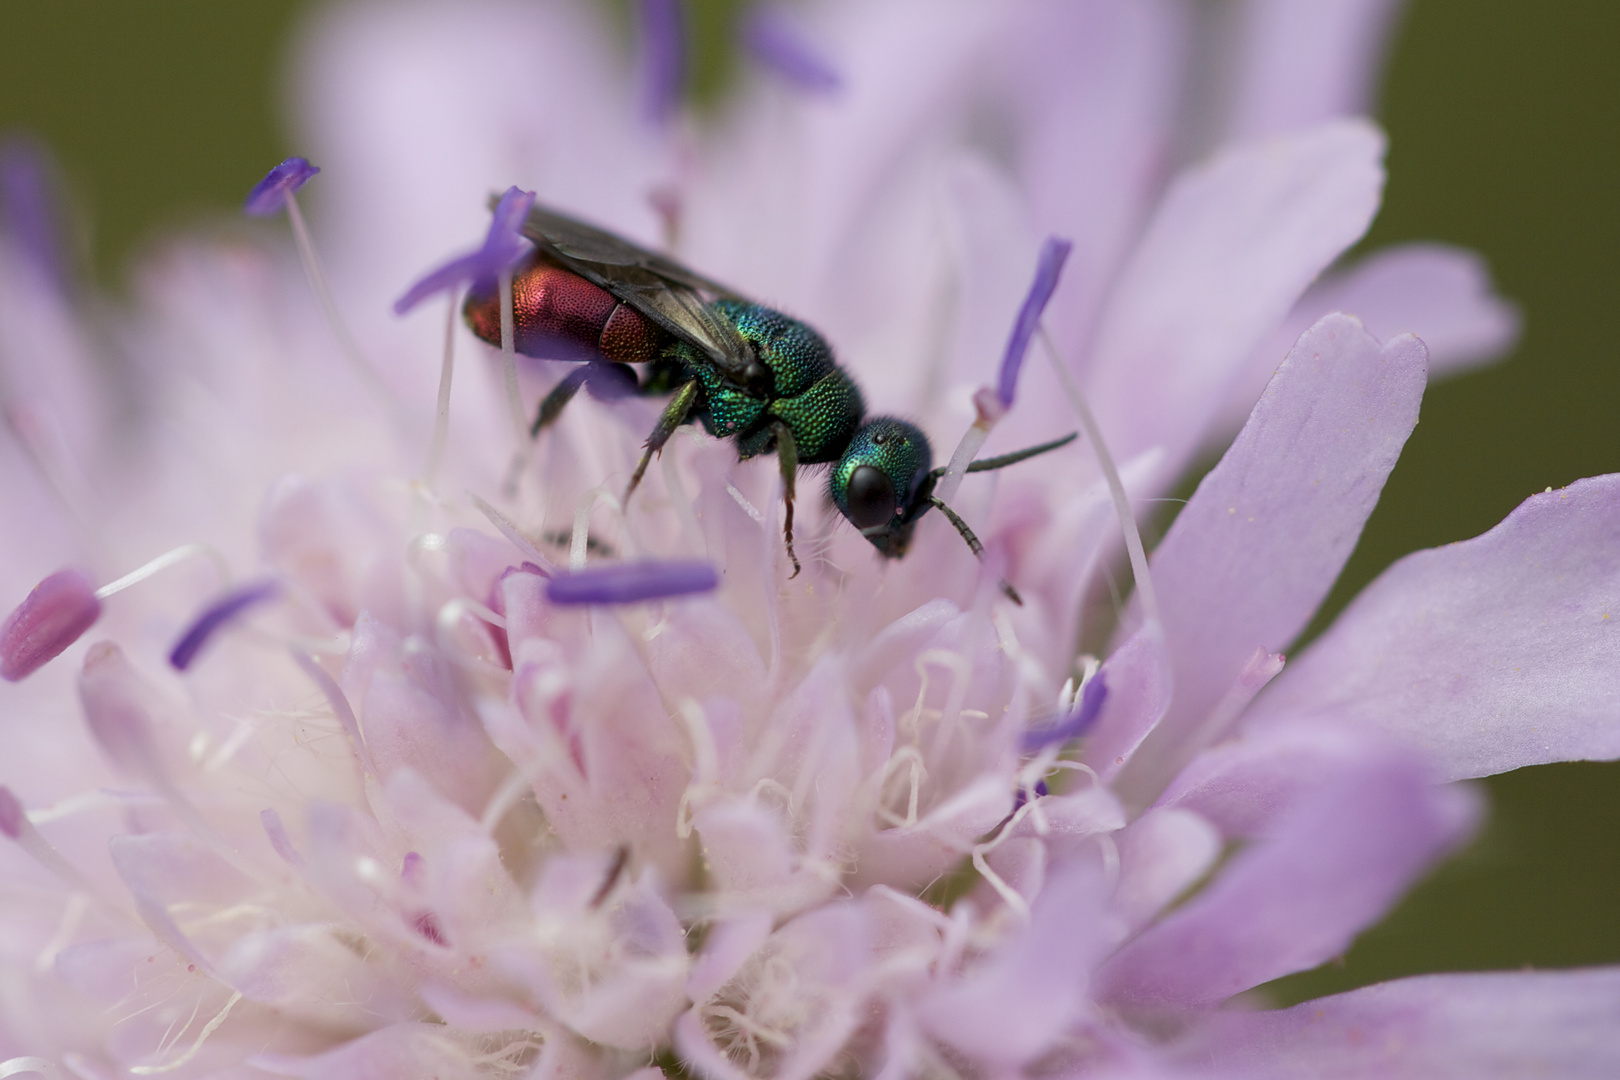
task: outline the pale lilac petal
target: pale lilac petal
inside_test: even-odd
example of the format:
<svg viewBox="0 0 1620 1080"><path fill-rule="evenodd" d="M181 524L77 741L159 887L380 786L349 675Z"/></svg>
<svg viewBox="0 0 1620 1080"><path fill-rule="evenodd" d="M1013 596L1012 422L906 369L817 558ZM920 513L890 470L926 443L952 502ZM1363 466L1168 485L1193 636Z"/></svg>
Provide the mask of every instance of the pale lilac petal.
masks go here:
<svg viewBox="0 0 1620 1080"><path fill-rule="evenodd" d="M1572 759L1620 757L1620 548L1620 475L1607 475L1531 497L1491 531L1478 538L1407 556L1381 575L1254 706L1256 725L1300 715L1332 716L1375 724L1427 748L1446 778L1483 776L1532 764Z"/></svg>
<svg viewBox="0 0 1620 1080"><path fill-rule="evenodd" d="M93 583L82 571L69 568L55 572L39 582L17 608L13 610L0 627L0 678L14 682L24 678L64 651L97 621L102 608Z"/></svg>
<svg viewBox="0 0 1620 1080"><path fill-rule="evenodd" d="M302 157L295 156L287 159L275 166L250 192L245 201L243 209L246 214L254 216L263 216L271 214L282 208L288 197L299 189L321 170Z"/></svg>
<svg viewBox="0 0 1620 1080"><path fill-rule="evenodd" d="M1168 785L1157 805L1192 810L1215 825L1227 839L1252 839L1263 835L1306 793L1328 782L1346 763L1376 751L1383 736L1365 728L1316 720L1268 726L1260 731L1251 730L1201 753Z"/></svg>
<svg viewBox="0 0 1620 1080"><path fill-rule="evenodd" d="M225 905L237 902L252 891L253 884L246 876L189 834L166 832L140 833L109 838L108 849L113 865L131 891L149 896L159 903L195 903Z"/></svg>
<svg viewBox="0 0 1620 1080"><path fill-rule="evenodd" d="M1254 138L1298 129L1338 117L1371 112L1385 44L1403 0L1248 0L1239 6L1239 43L1231 57L1230 76L1236 80L1227 137L1233 139Z"/></svg>
<svg viewBox="0 0 1620 1080"><path fill-rule="evenodd" d="M1171 678L1170 663L1162 635L1148 627L1135 633L1109 657L1098 674L1109 686L1109 693L1083 750L1083 760L1107 781L1122 769L1165 714L1171 699Z"/></svg>
<svg viewBox="0 0 1620 1080"><path fill-rule="evenodd" d="M1380 917L1426 868L1465 836L1478 808L1466 789L1434 786L1425 764L1402 753L1386 750L1346 762L1326 782L1305 794L1277 823L1272 833L1235 857L1207 889L1142 933L1110 959L1099 976L1103 994L1124 1005L1149 1011L1211 1005L1273 978L1312 967L1344 951L1357 933Z"/></svg>
<svg viewBox="0 0 1620 1080"><path fill-rule="evenodd" d="M1415 426L1426 374L1423 344L1408 336L1382 347L1353 318L1333 314L1304 334L1274 377L1237 440L1200 484L1151 561L1174 673L1174 700L1138 756L1134 784L1150 798L1193 753L1222 734L1216 727L1235 718L1216 715L1223 697L1241 685L1258 649L1273 654L1290 644L1322 601L1351 552L1408 435Z"/></svg>
<svg viewBox="0 0 1620 1080"><path fill-rule="evenodd" d="M493 741L529 774L550 828L573 850L611 850L628 843L637 859L657 863L671 881L682 881L689 868L687 850L673 828L680 797L691 775L685 734L672 721L640 657L613 620L601 620L594 626L595 644L584 663L570 661L533 639L515 645L514 709L487 712L483 718Z"/></svg>
<svg viewBox="0 0 1620 1080"><path fill-rule="evenodd" d="M120 769L147 781L160 789L167 787L163 757L155 736L149 703L150 694L143 681L118 647L110 642L100 642L89 649L79 679L80 702L89 729L108 757Z"/></svg>
<svg viewBox="0 0 1620 1080"><path fill-rule="evenodd" d="M1115 909L1133 931L1141 927L1206 874L1220 854L1223 842L1218 831L1202 816L1176 807L1154 808L1119 833L1115 839L1119 852L1119 876L1114 901Z"/></svg>
<svg viewBox="0 0 1620 1080"><path fill-rule="evenodd" d="M170 651L169 662L176 670L184 671L188 669L208 640L224 627L241 616L246 610L279 596L282 586L278 579L256 581L234 589L208 605L185 630Z"/></svg>
<svg viewBox="0 0 1620 1080"><path fill-rule="evenodd" d="M386 970L356 954L330 933L328 925L310 924L251 932L236 940L218 965L225 980L251 1001L260 1002L301 1023L321 1025L351 1025L357 1030L365 1030L383 1022L407 1020L419 1007L412 994L389 979Z"/></svg>
<svg viewBox="0 0 1620 1080"><path fill-rule="evenodd" d="M1284 316L1318 274L1364 232L1378 206L1383 182L1384 136L1367 122L1340 121L1297 135L1230 150L1179 178L1169 191L1119 282L1099 334L1089 372L1093 406L1115 458L1126 459L1155 444L1168 451L1166 482L1174 477L1214 420L1226 390L1258 343Z"/></svg>
<svg viewBox="0 0 1620 1080"><path fill-rule="evenodd" d="M762 1073L780 1080L804 1080L821 1075L868 1014L866 978L872 950L870 916L860 905L846 901L822 906L785 924L763 945L764 962L749 963L729 986L727 993L746 1014L752 1006L777 1029L769 1051L772 1067ZM675 1050L705 1076L730 1078L750 1075L721 1054L703 1026L701 1005L683 1015L674 1025ZM784 1011L779 1006L788 992L814 1007Z"/></svg>
<svg viewBox="0 0 1620 1080"><path fill-rule="evenodd" d="M475 1072L471 1054L443 1036L443 1025L424 1023L401 1023L391 1025L339 1044L330 1050L310 1056L264 1053L249 1057L244 1064L278 1075L298 1077L304 1080L398 1080L403 1077L457 1076Z"/></svg>
<svg viewBox="0 0 1620 1080"><path fill-rule="evenodd" d="M1111 924L1105 912L1107 892L1095 867L1073 868L1048 883L1031 910L1030 922L988 960L961 979L922 1001L915 1012L924 1027L935 1037L975 1059L1011 1072L1049 1048L1084 1008L1084 994L1093 964L1112 945L1119 928Z"/></svg>
<svg viewBox="0 0 1620 1080"><path fill-rule="evenodd" d="M692 1001L701 1004L710 998L737 973L743 964L769 937L774 919L769 912L755 912L717 921L706 936L701 951L694 959L685 991Z"/></svg>
<svg viewBox="0 0 1620 1080"><path fill-rule="evenodd" d="M1201 1076L1272 1080L1307 1076L1324 1080L1381 1077L1433 1080L1514 1080L1521 1077L1556 1077L1560 1080L1609 1080L1620 1072L1620 967L1560 971L1428 975L1380 984L1276 1011L1220 1013L1174 1048L1175 1058Z"/></svg>
<svg viewBox="0 0 1620 1080"><path fill-rule="evenodd" d="M456 676L443 657L404 644L376 619L364 614L356 623L350 661L344 671L343 686L357 713L365 743L383 780L402 768L411 768L428 779L440 793L468 812L478 814L510 766L490 742L477 718L470 714L454 690Z"/></svg>

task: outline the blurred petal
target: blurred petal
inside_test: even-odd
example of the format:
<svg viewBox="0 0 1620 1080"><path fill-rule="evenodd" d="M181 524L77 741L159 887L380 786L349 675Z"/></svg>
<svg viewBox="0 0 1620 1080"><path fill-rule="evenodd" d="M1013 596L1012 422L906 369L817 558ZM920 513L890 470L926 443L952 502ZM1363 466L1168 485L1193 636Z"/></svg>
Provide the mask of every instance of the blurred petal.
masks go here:
<svg viewBox="0 0 1620 1080"><path fill-rule="evenodd" d="M1531 497L1496 527L1477 538L1410 555L1386 570L1256 704L1253 723L1279 722L1302 714L1366 721L1412 740L1436 756L1446 779L1481 776L1547 761L1620 758L1620 550L1620 474L1580 480L1566 488Z"/></svg>
<svg viewBox="0 0 1620 1080"><path fill-rule="evenodd" d="M1239 6L1239 43L1231 57L1230 76L1236 80L1227 138L1246 139L1300 129L1338 117L1371 112L1383 54L1390 30L1404 0L1245 0Z"/></svg>
<svg viewBox="0 0 1620 1080"><path fill-rule="evenodd" d="M1378 206L1384 178L1382 133L1363 121L1339 121L1304 133L1229 150L1181 176L1169 191L1118 283L1087 371L1094 407L1115 457L1124 460L1157 443L1169 452L1165 482L1174 478L1213 420L1224 392L1261 338L1284 316L1315 277L1364 232Z"/></svg>
<svg viewBox="0 0 1620 1080"><path fill-rule="evenodd" d="M1303 296L1289 320L1304 325L1335 309L1359 317L1372 335L1385 342L1402 333L1415 333L1429 350L1431 376L1456 373L1498 358L1514 345L1522 325L1517 306L1495 294L1486 261L1474 252L1438 244L1414 243L1383 249L1326 278Z"/></svg>
<svg viewBox="0 0 1620 1080"><path fill-rule="evenodd" d="M1393 981L1275 1011L1221 1013L1174 1047L1177 1058L1201 1076L1270 1080L1307 1076L1328 1080L1373 1077L1498 1080L1525 1077L1557 1077L1561 1080L1607 1080L1620 1072L1620 967L1565 971L1435 975Z"/></svg>
<svg viewBox="0 0 1620 1080"><path fill-rule="evenodd" d="M1100 874L1073 869L1047 884L1033 906L1029 922L986 962L952 985L924 1000L916 1011L924 1027L936 1037L979 1061L992 1062L1010 1071L1042 1052L1081 1012L1092 965L1110 945L1117 928L1110 925Z"/></svg>

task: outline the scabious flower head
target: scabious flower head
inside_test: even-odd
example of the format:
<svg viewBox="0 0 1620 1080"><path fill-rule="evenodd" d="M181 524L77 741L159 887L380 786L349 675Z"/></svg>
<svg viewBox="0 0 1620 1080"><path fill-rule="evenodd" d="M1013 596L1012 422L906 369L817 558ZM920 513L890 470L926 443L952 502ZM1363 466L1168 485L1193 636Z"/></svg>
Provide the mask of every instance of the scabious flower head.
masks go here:
<svg viewBox="0 0 1620 1080"><path fill-rule="evenodd" d="M1409 432L1428 376L1499 350L1515 324L1468 255L1424 247L1320 276L1364 230L1380 198L1382 136L1357 119L1360 61L1310 66L1272 109L1266 56L1365 40L1277 5L1254 5L1231 117L1198 138L1221 149L1191 165L1177 111L1197 47L1185 8L1168 4L981 5L895 2L806 8L794 31L836 75L836 94L770 82L707 131L672 121L650 131L594 22L571 7L366 7L330 14L308 41L304 78L335 292L387 385L376 394L276 246L179 241L148 265L116 330L140 397L114 440L89 421L111 396L88 363L86 312L0 255L3 348L7 414L59 415L61 437L20 436L3 447L10 514L0 584L19 599L72 549L88 569L74 596L167 550L143 581L107 600L96 632L5 690L1 1046L8 1070L97 1077L355 1077L1271 1076L1311 1067L1366 1075L1598 1074L1615 1060L1616 973L1416 979L1274 1013L1221 1009L1264 981L1331 959L1467 832L1477 807L1453 781L1537 760L1620 754L1608 609L1620 584L1620 479L1602 477L1534 498L1487 536L1400 562L1298 661L1283 660L1346 559ZM952 502L986 545L981 565L940 513L923 518L907 557L888 562L800 484L802 574L789 577L774 462L738 462L733 445L683 428L628 505L618 498L661 403L578 399L516 466L496 362L463 337L444 457L427 452L442 329L388 309L411 279L487 228L487 191L514 180L549 203L623 232L806 319L825 333L877 412L905 412L944 447L971 427L990 457L1086 427L1085 439L997 472L961 475ZM1146 564L1132 542L1136 590L1102 628L1079 623L1083 597L1119 551L1121 517L1242 427ZM504 271L516 251L506 202L481 253L433 282ZM568 370L534 360L516 373L528 407ZM56 342L49 377L15 359L23 332Z"/></svg>

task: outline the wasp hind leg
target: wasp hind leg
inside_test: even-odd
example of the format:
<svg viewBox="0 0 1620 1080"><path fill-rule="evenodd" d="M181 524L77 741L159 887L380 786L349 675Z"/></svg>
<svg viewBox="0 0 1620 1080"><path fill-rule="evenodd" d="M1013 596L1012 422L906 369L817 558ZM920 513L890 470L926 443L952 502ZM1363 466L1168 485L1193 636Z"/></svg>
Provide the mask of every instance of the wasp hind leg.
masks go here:
<svg viewBox="0 0 1620 1080"><path fill-rule="evenodd" d="M687 419L698 397L699 385L695 380L686 383L680 387L664 410L646 442L644 452L625 489L622 503L627 506L629 499L640 483L654 455L659 454L671 436Z"/></svg>
<svg viewBox="0 0 1620 1080"><path fill-rule="evenodd" d="M796 477L799 461L796 441L790 428L779 420L773 426L779 465L782 479L785 509L784 522L784 542L788 556L794 568L790 579L798 576L802 568L794 549L793 534Z"/></svg>
<svg viewBox="0 0 1620 1080"><path fill-rule="evenodd" d="M556 384L540 403L536 415L529 432L532 439L537 439L542 431L556 420L566 406L584 384L590 373L588 365L582 364Z"/></svg>

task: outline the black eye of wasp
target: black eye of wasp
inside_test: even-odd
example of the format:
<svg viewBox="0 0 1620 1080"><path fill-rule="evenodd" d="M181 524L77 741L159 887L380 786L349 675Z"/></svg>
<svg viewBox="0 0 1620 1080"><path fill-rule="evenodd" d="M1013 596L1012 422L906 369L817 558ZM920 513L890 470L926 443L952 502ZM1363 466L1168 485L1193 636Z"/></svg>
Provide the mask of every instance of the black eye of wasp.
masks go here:
<svg viewBox="0 0 1620 1080"><path fill-rule="evenodd" d="M895 513L897 505L895 489L889 478L877 467L862 464L853 471L847 485L847 517L857 528L866 529L886 524Z"/></svg>

